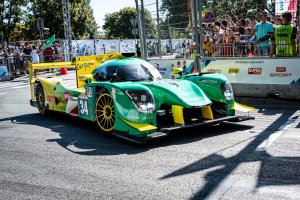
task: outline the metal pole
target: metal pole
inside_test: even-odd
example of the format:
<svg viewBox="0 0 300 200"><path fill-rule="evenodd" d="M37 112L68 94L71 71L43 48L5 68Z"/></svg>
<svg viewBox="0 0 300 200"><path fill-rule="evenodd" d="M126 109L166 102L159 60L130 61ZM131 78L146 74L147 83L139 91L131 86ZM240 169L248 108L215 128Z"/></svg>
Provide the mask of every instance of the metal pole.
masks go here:
<svg viewBox="0 0 300 200"><path fill-rule="evenodd" d="M159 13L159 9L158 0L156 0L156 4L157 18L157 27L158 41L158 52L160 59L162 55L161 54L161 43L160 32L160 28Z"/></svg>
<svg viewBox="0 0 300 200"><path fill-rule="evenodd" d="M168 29L170 40L170 51L171 55L173 55L172 42L172 33L169 21L169 14L167 15Z"/></svg>
<svg viewBox="0 0 300 200"><path fill-rule="evenodd" d="M200 65L199 60L200 51L199 38L199 34L197 24L198 26L197 10L198 12L197 5L197 0L193 0L193 4L194 20L195 34L196 48L195 65L195 72L199 72L201 70L199 70Z"/></svg>
<svg viewBox="0 0 300 200"><path fill-rule="evenodd" d="M141 0L141 18L142 28L141 26L142 31L143 35L142 33L143 39L143 44L140 44L143 46L144 52L144 58L142 59L146 59L148 57L147 52L146 38L145 27L145 19L144 4L144 0Z"/></svg>
<svg viewBox="0 0 300 200"><path fill-rule="evenodd" d="M203 30L202 25L203 21L202 16L202 0L199 0L199 18L200 34L199 41L200 39L199 43L200 45L199 49L200 47L199 55L200 53L199 58L199 69L198 67L197 72L201 72L201 58L203 55Z"/></svg>
<svg viewBox="0 0 300 200"><path fill-rule="evenodd" d="M140 12L138 2L138 0L135 0L137 13L138 23L139 37L141 54L141 58L144 59L144 49L142 48L143 40L143 35L141 26L142 27Z"/></svg>

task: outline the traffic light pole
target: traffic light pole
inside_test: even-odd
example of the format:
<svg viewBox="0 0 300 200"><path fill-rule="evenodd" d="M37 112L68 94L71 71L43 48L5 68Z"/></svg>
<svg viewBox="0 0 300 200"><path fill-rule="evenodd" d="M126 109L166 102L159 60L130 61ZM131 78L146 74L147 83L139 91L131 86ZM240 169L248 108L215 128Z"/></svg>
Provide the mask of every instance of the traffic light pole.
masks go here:
<svg viewBox="0 0 300 200"><path fill-rule="evenodd" d="M72 40L71 25L71 21L69 9L69 0L62 0L63 15L64 25L64 31L65 39L67 42L66 41L65 45L66 52L68 55L64 57L69 59L70 62L72 58L71 52L72 54Z"/></svg>

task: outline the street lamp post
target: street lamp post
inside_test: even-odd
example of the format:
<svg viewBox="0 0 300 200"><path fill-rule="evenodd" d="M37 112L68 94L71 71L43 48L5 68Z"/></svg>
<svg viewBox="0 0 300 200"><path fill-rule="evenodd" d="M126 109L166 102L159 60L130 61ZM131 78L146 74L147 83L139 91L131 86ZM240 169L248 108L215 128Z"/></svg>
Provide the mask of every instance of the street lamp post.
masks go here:
<svg viewBox="0 0 300 200"><path fill-rule="evenodd" d="M195 34L196 48L195 65L195 72L200 72L200 51L199 38L199 34L197 26L198 24L197 12L198 10L197 4L197 0L193 0L193 4L194 20ZM201 27L200 31L202 29Z"/></svg>

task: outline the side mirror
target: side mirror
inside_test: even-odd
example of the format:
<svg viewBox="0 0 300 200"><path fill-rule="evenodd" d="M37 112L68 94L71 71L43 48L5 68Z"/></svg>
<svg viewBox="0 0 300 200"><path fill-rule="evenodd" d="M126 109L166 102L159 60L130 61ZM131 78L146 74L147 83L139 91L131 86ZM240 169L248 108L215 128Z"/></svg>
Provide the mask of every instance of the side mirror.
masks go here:
<svg viewBox="0 0 300 200"><path fill-rule="evenodd" d="M86 74L84 75L80 75L79 78L80 81L85 81L83 82L88 83L92 82L93 78L94 77L90 74Z"/></svg>

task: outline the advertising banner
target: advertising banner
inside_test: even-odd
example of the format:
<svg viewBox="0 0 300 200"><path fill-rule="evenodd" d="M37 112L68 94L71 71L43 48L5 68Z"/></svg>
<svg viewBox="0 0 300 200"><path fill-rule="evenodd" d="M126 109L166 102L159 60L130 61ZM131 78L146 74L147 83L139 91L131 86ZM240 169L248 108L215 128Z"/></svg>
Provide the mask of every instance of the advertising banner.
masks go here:
<svg viewBox="0 0 300 200"><path fill-rule="evenodd" d="M7 67L6 65L1 65L0 68L0 81L3 80L10 80L10 79Z"/></svg>
<svg viewBox="0 0 300 200"><path fill-rule="evenodd" d="M276 0L275 5L275 13L276 15L280 15L284 12L288 12L287 11L292 13L293 19L297 18L296 17L297 10L297 6L298 0Z"/></svg>
<svg viewBox="0 0 300 200"><path fill-rule="evenodd" d="M121 40L120 43L120 53L135 53L136 51L136 45L137 41L135 40Z"/></svg>
<svg viewBox="0 0 300 200"><path fill-rule="evenodd" d="M225 75L232 83L243 84L265 84L288 85L300 85L300 69L297 63L300 62L300 58L292 58L288 59L236 59L203 60L202 63L202 72L221 73ZM158 68L164 78L171 78L172 74L171 72L173 67L183 67L183 63L186 62L186 71L189 73L193 73L194 68L194 60L174 59L176 60L161 60L158 59L154 60L149 60L150 63Z"/></svg>
<svg viewBox="0 0 300 200"><path fill-rule="evenodd" d="M94 53L99 54L104 54L108 52L120 52L120 41L118 40L96 40L95 43L96 48L96 52Z"/></svg>
<svg viewBox="0 0 300 200"><path fill-rule="evenodd" d="M73 57L80 56L94 55L95 54L94 49L94 40L72 40L72 51Z"/></svg>

